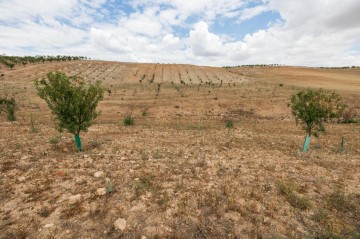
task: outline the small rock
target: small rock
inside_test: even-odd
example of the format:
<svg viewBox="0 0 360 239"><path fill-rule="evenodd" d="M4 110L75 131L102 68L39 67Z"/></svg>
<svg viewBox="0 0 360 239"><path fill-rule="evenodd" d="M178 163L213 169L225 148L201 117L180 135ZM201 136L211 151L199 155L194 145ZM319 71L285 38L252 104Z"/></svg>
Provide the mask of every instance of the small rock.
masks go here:
<svg viewBox="0 0 360 239"><path fill-rule="evenodd" d="M132 169L129 170L130 173L134 173L134 170Z"/></svg>
<svg viewBox="0 0 360 239"><path fill-rule="evenodd" d="M126 227L126 220L122 218L118 218L120 219L117 219L114 223L115 228L120 230L123 231Z"/></svg>
<svg viewBox="0 0 360 239"><path fill-rule="evenodd" d="M86 183L86 180L83 178L78 178L74 181L78 184L82 184Z"/></svg>
<svg viewBox="0 0 360 239"><path fill-rule="evenodd" d="M78 195L71 196L68 198L69 202L69 204L74 204L80 201L81 199L81 194L76 194Z"/></svg>
<svg viewBox="0 0 360 239"><path fill-rule="evenodd" d="M18 180L19 182L23 182L27 179L23 176L21 177L19 177Z"/></svg>
<svg viewBox="0 0 360 239"><path fill-rule="evenodd" d="M141 239L147 239L147 237L145 236L141 236Z"/></svg>
<svg viewBox="0 0 360 239"><path fill-rule="evenodd" d="M129 212L142 211L146 210L146 208L145 204L141 203L137 205L136 205L131 208L130 208Z"/></svg>
<svg viewBox="0 0 360 239"><path fill-rule="evenodd" d="M105 174L101 171L96 172L94 173L94 177L98 178L103 176Z"/></svg>
<svg viewBox="0 0 360 239"><path fill-rule="evenodd" d="M126 160L126 157L121 157L121 160Z"/></svg>
<svg viewBox="0 0 360 239"><path fill-rule="evenodd" d="M62 151L64 152L68 152L70 151L66 148L63 148Z"/></svg>
<svg viewBox="0 0 360 239"><path fill-rule="evenodd" d="M49 228L54 226L54 224L52 223L48 224L47 224L43 227L45 228Z"/></svg>
<svg viewBox="0 0 360 239"><path fill-rule="evenodd" d="M106 189L104 188L98 188L97 191L97 195L101 196L106 195Z"/></svg>
<svg viewBox="0 0 360 239"><path fill-rule="evenodd" d="M262 209L262 206L258 203L257 202L254 206L254 210L256 213L260 213Z"/></svg>
<svg viewBox="0 0 360 239"><path fill-rule="evenodd" d="M263 221L264 223L269 224L271 220L269 217L264 217Z"/></svg>
<svg viewBox="0 0 360 239"><path fill-rule="evenodd" d="M24 160L28 158L28 156L24 156L20 159L23 160Z"/></svg>

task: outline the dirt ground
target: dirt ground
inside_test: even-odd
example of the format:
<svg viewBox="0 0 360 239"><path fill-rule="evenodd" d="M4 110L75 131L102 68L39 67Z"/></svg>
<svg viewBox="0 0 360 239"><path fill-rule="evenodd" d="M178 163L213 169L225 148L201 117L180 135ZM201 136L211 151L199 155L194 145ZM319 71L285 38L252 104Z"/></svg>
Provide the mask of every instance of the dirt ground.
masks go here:
<svg viewBox="0 0 360 239"><path fill-rule="evenodd" d="M17 121L8 123L4 114L0 115L0 238L194 238L360 238L360 123L346 124L326 123L327 133L312 139L310 152L304 154L301 149L305 134L300 125L296 125L288 105L291 95L304 87L322 87L339 93L355 118L360 118L360 69L321 69L294 67L217 68L186 65L121 63L94 61L36 64L10 70L0 67L0 95L14 96L18 102ZM79 75L88 81L101 80L109 90L98 108L101 112L95 125L81 135L84 149L81 153L76 151L73 134L56 132L53 117L46 104L36 94L34 80L46 76L46 72L60 70L70 75ZM126 127L123 122L126 116L132 116L136 123ZM233 122L234 128L226 128L229 121Z"/></svg>

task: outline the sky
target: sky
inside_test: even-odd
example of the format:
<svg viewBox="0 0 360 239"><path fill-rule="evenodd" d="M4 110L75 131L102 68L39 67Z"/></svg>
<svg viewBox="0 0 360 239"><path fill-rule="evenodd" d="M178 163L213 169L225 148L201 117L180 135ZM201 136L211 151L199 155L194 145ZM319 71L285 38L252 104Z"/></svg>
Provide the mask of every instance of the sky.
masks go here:
<svg viewBox="0 0 360 239"><path fill-rule="evenodd" d="M249 64L279 64L305 66L345 66L360 65L360 0L177 0L0 0L0 54L13 55L70 55L85 56L94 59L128 62L172 63L219 66L229 66Z"/></svg>

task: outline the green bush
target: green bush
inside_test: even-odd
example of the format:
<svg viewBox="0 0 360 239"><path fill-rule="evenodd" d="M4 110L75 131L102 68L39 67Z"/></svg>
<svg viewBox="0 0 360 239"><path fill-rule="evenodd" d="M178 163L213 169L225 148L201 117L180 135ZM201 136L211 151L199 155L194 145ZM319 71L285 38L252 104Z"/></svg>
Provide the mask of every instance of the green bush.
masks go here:
<svg viewBox="0 0 360 239"><path fill-rule="evenodd" d="M17 107L17 106L16 102L14 98L8 99L5 96L4 98L0 98L0 113L3 112L7 114L7 119L10 121L14 121L16 120L15 111Z"/></svg>
<svg viewBox="0 0 360 239"><path fill-rule="evenodd" d="M99 114L96 110L98 103L103 99L104 89L101 85L100 81L98 81L94 84L85 84L83 79L75 76L73 77L67 77L64 73L58 72L49 72L47 75L47 80L45 79L35 81L35 85L38 91L38 95L45 100L56 119L59 132L62 132L64 128L69 132L75 135L75 140L79 151L82 151L82 149L79 135L81 131L87 131Z"/></svg>
<svg viewBox="0 0 360 239"><path fill-rule="evenodd" d="M232 120L227 120L226 123L226 128L231 129L235 128L234 127L234 124Z"/></svg>
<svg viewBox="0 0 360 239"><path fill-rule="evenodd" d="M125 117L123 122L125 126L130 126L134 125L135 121L134 123L134 118L130 115L129 115Z"/></svg>

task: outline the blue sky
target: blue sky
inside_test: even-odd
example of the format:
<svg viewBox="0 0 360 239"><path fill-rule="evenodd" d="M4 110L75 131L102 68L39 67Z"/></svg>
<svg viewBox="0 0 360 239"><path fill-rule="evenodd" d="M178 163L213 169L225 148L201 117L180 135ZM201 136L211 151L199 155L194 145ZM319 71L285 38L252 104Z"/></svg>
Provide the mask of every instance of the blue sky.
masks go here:
<svg viewBox="0 0 360 239"><path fill-rule="evenodd" d="M15 55L58 54L81 55L97 59L136 62L187 63L201 65L213 65L217 66L230 65L273 63L292 65L321 66L360 65L360 23L360 0L319 0L315 1L309 0L216 0L122 0L34 0L30 1L18 0L0 0L0 54Z"/></svg>

